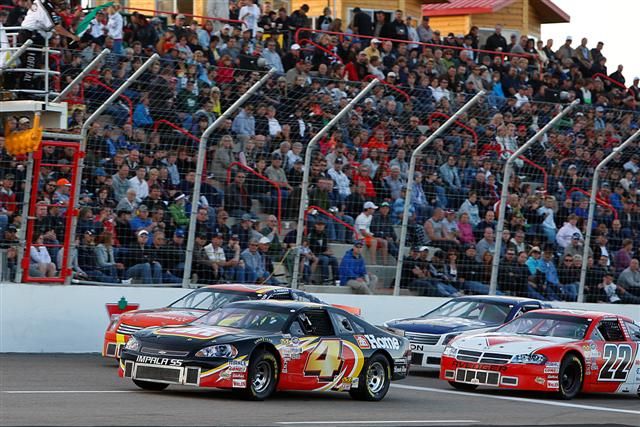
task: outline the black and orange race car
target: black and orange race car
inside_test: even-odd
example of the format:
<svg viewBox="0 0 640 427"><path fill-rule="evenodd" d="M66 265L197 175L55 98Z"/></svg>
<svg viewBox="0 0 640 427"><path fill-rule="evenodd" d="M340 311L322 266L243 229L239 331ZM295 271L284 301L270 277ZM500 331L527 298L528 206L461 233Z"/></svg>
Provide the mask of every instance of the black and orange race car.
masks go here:
<svg viewBox="0 0 640 427"><path fill-rule="evenodd" d="M210 313L187 325L151 328L136 332L123 348L119 364L119 376L132 379L138 387L147 390L162 390L171 384L233 389L239 391L249 399L262 400L279 390L348 391L354 399L380 401L387 393L391 381L407 377L411 356L410 343L405 338L374 326L343 310L329 305L294 301L266 301L234 302Z"/></svg>
<svg viewBox="0 0 640 427"><path fill-rule="evenodd" d="M209 286L197 289L165 307L154 309L139 310L131 311L118 315L113 315L105 333L102 355L106 357L116 358L124 345L133 333L148 327L160 326L179 325L191 322L209 312L234 301L272 299L305 301L319 303L323 303L321 300L310 294L302 291L284 287L240 284L223 284ZM335 305L359 316L361 310L355 307Z"/></svg>

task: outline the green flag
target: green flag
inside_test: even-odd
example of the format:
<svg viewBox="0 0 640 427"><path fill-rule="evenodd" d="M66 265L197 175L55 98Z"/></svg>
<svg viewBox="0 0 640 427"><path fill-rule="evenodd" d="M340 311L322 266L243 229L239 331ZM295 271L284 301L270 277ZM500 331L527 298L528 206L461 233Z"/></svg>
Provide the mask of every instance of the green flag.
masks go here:
<svg viewBox="0 0 640 427"><path fill-rule="evenodd" d="M94 19L99 11L109 7L109 6L113 5L113 2L109 2L102 5L96 7L91 10L79 24L76 30L76 35L80 37L89 29L91 21Z"/></svg>

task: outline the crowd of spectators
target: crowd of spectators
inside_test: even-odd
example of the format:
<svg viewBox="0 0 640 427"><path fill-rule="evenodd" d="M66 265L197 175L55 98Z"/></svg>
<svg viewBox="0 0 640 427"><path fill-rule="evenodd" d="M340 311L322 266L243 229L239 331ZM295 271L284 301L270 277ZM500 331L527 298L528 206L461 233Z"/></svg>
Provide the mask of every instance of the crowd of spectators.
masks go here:
<svg viewBox="0 0 640 427"><path fill-rule="evenodd" d="M79 129L86 118L154 52L162 56L124 93L131 104L116 102L90 130L82 188L77 250L71 254L77 277L100 281L137 280L149 283L178 283L184 268L184 245L190 211L197 208L196 250L193 271L199 284L224 281L277 283L273 265L299 249L307 282L318 265L322 282L348 284L327 242L355 243L354 248L363 247L368 264L395 264L398 253L397 226L401 221L407 186L412 185L409 240L412 250L404 263L402 286L424 295L448 296L487 292L493 257L500 257L499 292L554 300L576 300L588 201L575 187L587 190L595 165L638 128L639 77L627 89L622 65L609 74L603 42L590 49L586 37L576 47L570 37L556 50L551 41L503 37L501 26L482 44L475 26L468 35L442 34L425 17L417 21L397 11L388 23L383 11L371 17L357 7L347 23L331 17L331 9L312 22L306 4L291 14L245 0L231 2L230 17L244 21L240 26L173 16L169 25L135 12L123 20L117 5L100 12L78 44L67 49L67 40L55 34L49 43L63 52L53 63L59 63L63 88L106 46L112 51L86 81L69 94L69 129ZM598 207L586 286L588 301L640 303L639 224L640 150L635 146L621 154L602 171ZM68 205L71 168L42 167L37 191L40 204L29 273L46 277L57 273L62 252L57 246L67 232L63 220ZM294 248L295 232L280 236L278 221L297 218L306 144L372 77L382 80L356 108L320 142L312 157L310 204L319 208L308 215L308 237L303 248ZM269 69L277 73L207 140L206 175L200 200L194 200L196 140L209 125ZM22 199L15 175L24 176L24 162L3 155L0 199L5 247L11 247L21 218L15 202ZM467 127L455 126L438 138L419 160L414 183L406 182L410 152L480 89L488 93L461 120ZM504 159L575 98L582 104L539 140L516 164L517 172L510 183L501 182ZM505 187L509 193L505 233L495 236L498 199ZM42 163L69 165L74 153L47 146ZM21 0L13 0L13 10L0 12L0 24L19 25ZM66 26L73 30L83 15L74 9L61 12ZM174 131L157 120L166 120L188 131L192 137ZM495 254L496 238L504 239L503 253ZM254 200L268 219L259 221ZM548 172L544 179L532 163ZM8 125L18 129L24 117ZM362 257L359 248L348 257ZM479 47L496 53L481 55ZM346 33L341 37L324 31Z"/></svg>

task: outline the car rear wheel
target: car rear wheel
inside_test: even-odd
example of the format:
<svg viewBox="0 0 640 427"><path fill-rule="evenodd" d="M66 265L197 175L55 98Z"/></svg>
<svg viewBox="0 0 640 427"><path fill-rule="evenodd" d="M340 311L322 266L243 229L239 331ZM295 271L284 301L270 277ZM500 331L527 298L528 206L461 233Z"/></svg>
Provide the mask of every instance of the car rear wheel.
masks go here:
<svg viewBox="0 0 640 427"><path fill-rule="evenodd" d="M140 388L145 390L156 391L160 391L165 389L170 385L165 383L160 383L145 381L133 379L134 384Z"/></svg>
<svg viewBox="0 0 640 427"><path fill-rule="evenodd" d="M247 386L244 392L245 396L251 400L263 400L269 397L275 392L278 378L278 366L276 358L272 352L261 350L252 357L248 371L248 375Z"/></svg>
<svg viewBox="0 0 640 427"><path fill-rule="evenodd" d="M386 357L381 354L374 354L365 364L358 380L358 387L350 390L351 397L358 400L373 401L380 401L386 396L391 382L391 372L390 365Z"/></svg>
<svg viewBox="0 0 640 427"><path fill-rule="evenodd" d="M567 355L562 361L559 373L559 386L558 395L561 399L568 400L573 398L581 391L583 380L583 366L581 361L576 355Z"/></svg>
<svg viewBox="0 0 640 427"><path fill-rule="evenodd" d="M462 383L453 381L449 381L450 385L457 390L464 391L472 391L476 390L478 386L473 384Z"/></svg>

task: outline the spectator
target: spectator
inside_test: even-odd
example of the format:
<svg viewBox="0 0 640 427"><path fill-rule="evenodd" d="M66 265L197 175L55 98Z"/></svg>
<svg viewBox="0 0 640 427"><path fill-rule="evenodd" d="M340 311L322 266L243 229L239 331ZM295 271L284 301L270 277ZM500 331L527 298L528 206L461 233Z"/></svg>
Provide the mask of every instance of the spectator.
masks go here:
<svg viewBox="0 0 640 427"><path fill-rule="evenodd" d="M371 264L373 265L377 264L377 249L380 247L384 266L388 261L388 243L386 239L374 235L371 230L371 225L373 218L373 212L379 208L373 202L368 201L364 203L362 212L356 217L355 224L356 234L353 239L363 240L369 250Z"/></svg>
<svg viewBox="0 0 640 427"><path fill-rule="evenodd" d="M340 286L349 286L355 293L368 294L373 294L376 288L378 280L377 276L367 273L364 259L361 252L365 242L356 239L352 248L346 252L339 266Z"/></svg>
<svg viewBox="0 0 640 427"><path fill-rule="evenodd" d="M269 274L264 267L264 260L262 254L258 251L259 241L252 238L248 243L247 247L241 254L241 259L243 260L246 267L246 272L247 276L246 279L248 283L260 283L266 280Z"/></svg>
<svg viewBox="0 0 640 427"><path fill-rule="evenodd" d="M56 273L56 267L51 258L46 246L44 246L44 235L40 234L36 234L32 244L30 247L30 271L40 272L34 277L55 277Z"/></svg>
<svg viewBox="0 0 640 427"><path fill-rule="evenodd" d="M135 279L144 284L154 284L161 283L162 275L162 266L157 262L153 261L153 257L151 251L146 247L149 237L149 232L145 229L141 229L136 234L136 242L127 250L126 263L127 268L125 274L125 279Z"/></svg>

